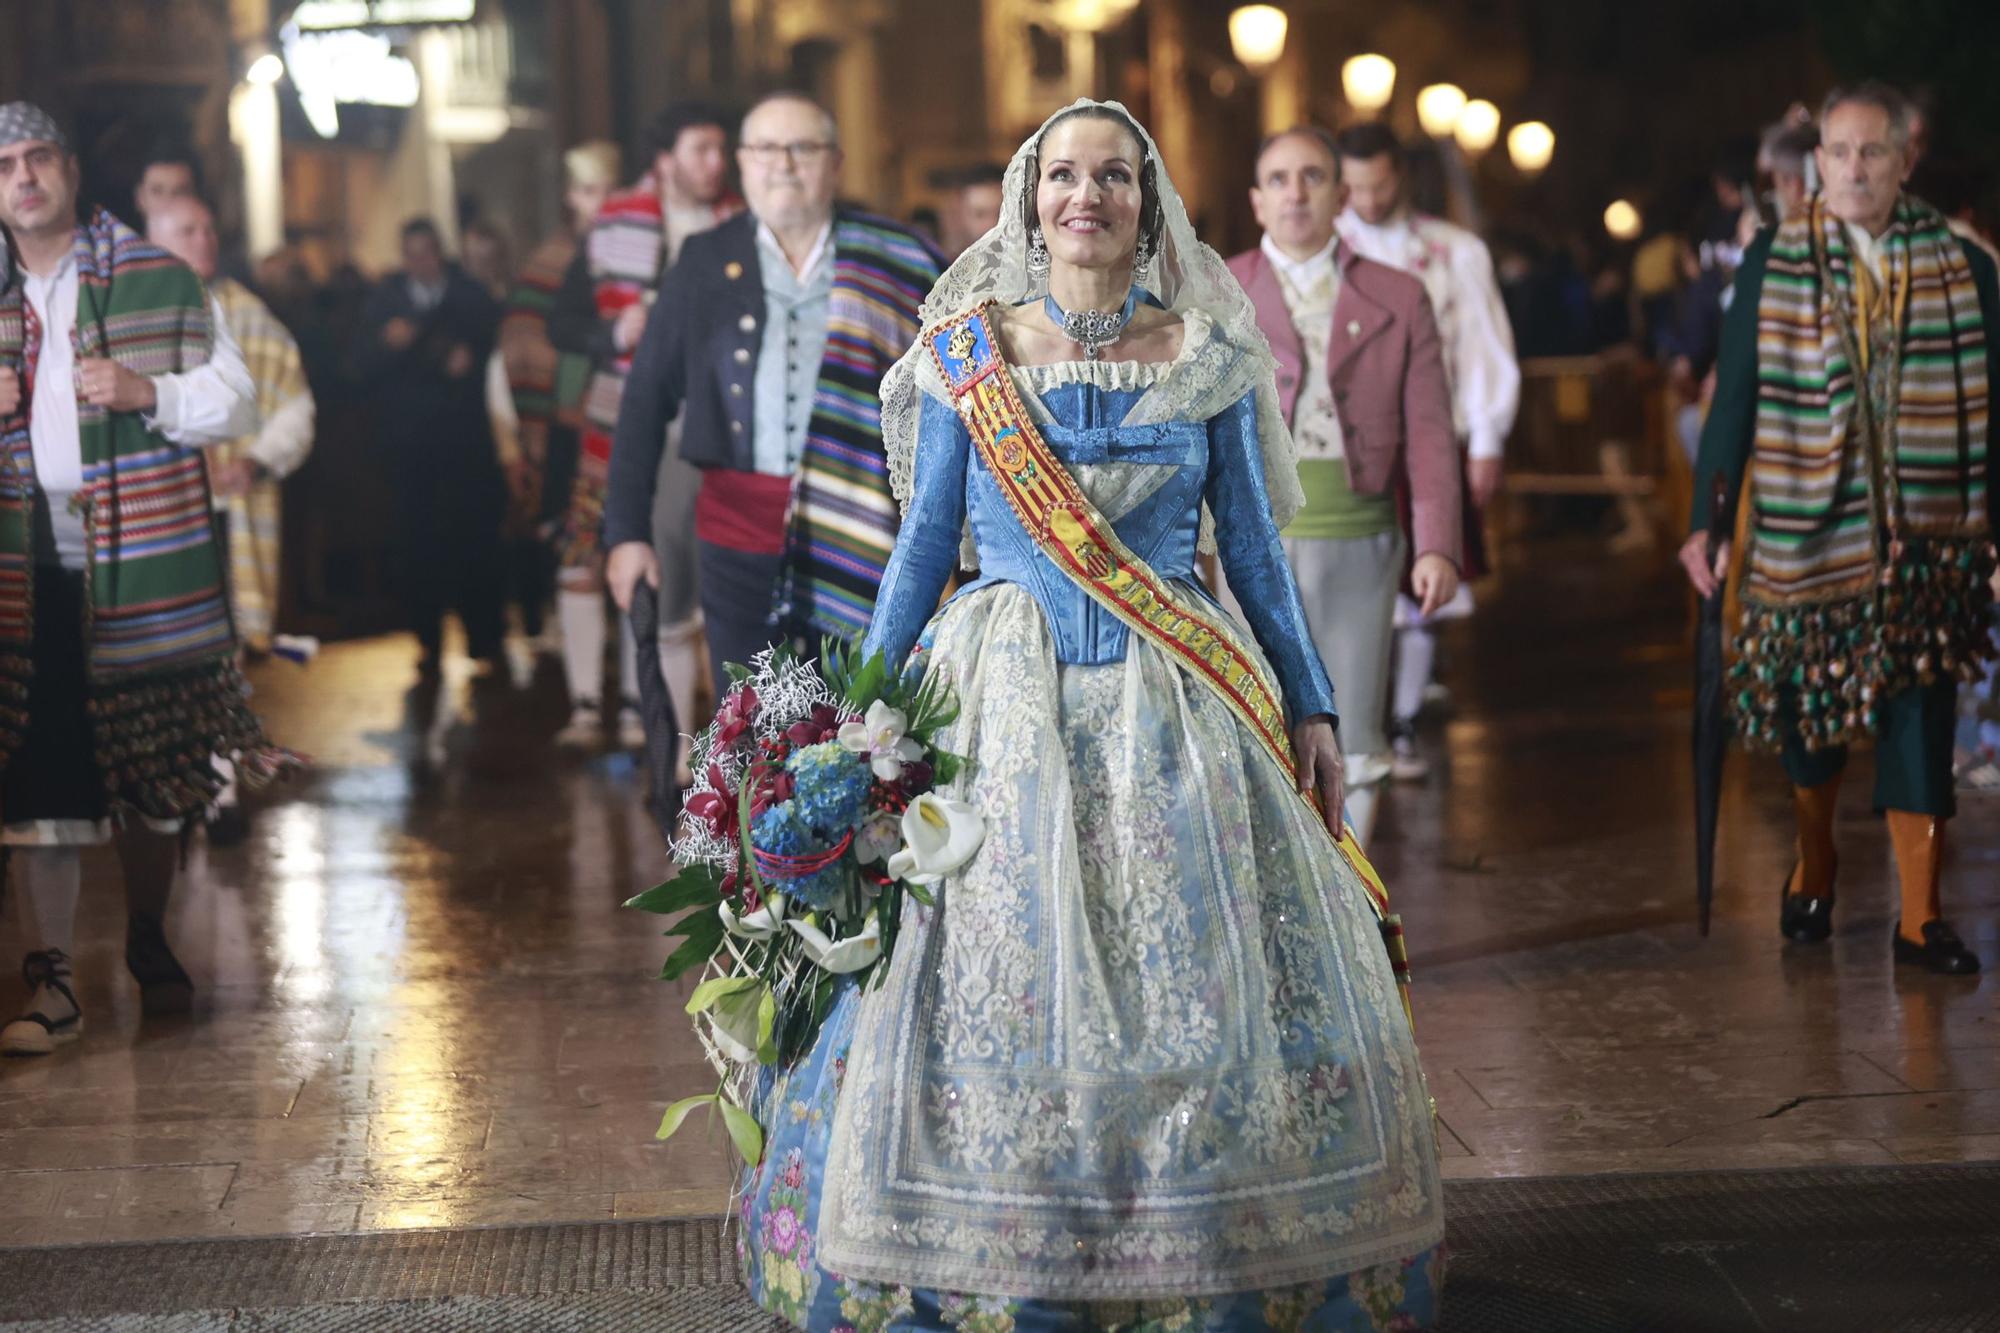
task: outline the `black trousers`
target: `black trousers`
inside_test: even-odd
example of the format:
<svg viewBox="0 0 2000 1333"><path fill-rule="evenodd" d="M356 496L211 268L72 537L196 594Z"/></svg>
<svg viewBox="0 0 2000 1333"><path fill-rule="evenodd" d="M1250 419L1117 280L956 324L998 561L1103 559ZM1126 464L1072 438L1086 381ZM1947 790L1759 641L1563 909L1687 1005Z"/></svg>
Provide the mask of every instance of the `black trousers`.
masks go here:
<svg viewBox="0 0 2000 1333"><path fill-rule="evenodd" d="M87 713L88 694L83 630L84 600L82 575L52 564L36 564L33 576L32 676L27 693L28 728L21 746L9 757L0 776L0 817L11 824L39 820L96 820L105 817L108 807Z"/></svg>
<svg viewBox="0 0 2000 1333"><path fill-rule="evenodd" d="M499 535L505 511L504 487L490 450L465 441L433 439L406 443L397 480L396 501L400 533L399 590L409 628L417 635L426 659L436 659L441 649L444 616L455 609L463 622L471 655L490 658L500 652L504 627L503 604L506 569Z"/></svg>
<svg viewBox="0 0 2000 1333"><path fill-rule="evenodd" d="M700 598L716 690L726 692L729 680L723 665L731 661L746 666L753 655L771 645L770 615L783 557L748 553L699 541Z"/></svg>

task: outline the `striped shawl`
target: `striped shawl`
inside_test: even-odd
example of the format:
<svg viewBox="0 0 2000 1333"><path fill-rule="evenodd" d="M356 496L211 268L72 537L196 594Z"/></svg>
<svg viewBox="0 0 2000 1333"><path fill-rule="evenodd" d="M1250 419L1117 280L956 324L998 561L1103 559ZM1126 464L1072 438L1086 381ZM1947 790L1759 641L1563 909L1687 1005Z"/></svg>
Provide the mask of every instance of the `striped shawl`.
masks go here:
<svg viewBox="0 0 2000 1333"><path fill-rule="evenodd" d="M240 753L246 777L262 780L290 761L268 745L245 702L203 462L197 452L174 445L146 426L140 416L78 403L84 482L74 502L84 513L88 538L88 686L96 755L112 814L175 820L199 812L218 788L209 757ZM78 358L107 356L141 375L175 374L206 362L213 342L209 310L200 282L187 268L99 209L77 232L74 254L79 279L74 351ZM38 487L26 410L0 425L0 764L18 747L26 729L26 683L32 672L32 538ZM16 285L0 296L0 360L23 371L24 395L39 355L39 328Z"/></svg>
<svg viewBox="0 0 2000 1333"><path fill-rule="evenodd" d="M666 212L650 174L633 188L612 194L601 208L585 242L599 320L609 324L634 305L651 299L681 237L668 236ZM563 563L568 568L588 567L598 558L611 447L632 356L629 350L595 366L583 402L583 423ZM728 194L715 206L713 222L718 224L742 210L741 200Z"/></svg>
<svg viewBox="0 0 2000 1333"><path fill-rule="evenodd" d="M1751 514L1735 692L1739 722L1750 741L1772 747L1794 730L1811 749L1872 735L1881 699L1943 675L1977 675L1995 557L1987 520L1988 368L1983 313L1970 266L1941 215L1906 195L1881 243L1889 280L1872 303L1857 299L1855 263L1844 227L1816 199L1808 215L1782 226L1773 242L1758 305L1757 407L1750 490Z"/></svg>
<svg viewBox="0 0 2000 1333"><path fill-rule="evenodd" d="M538 469L546 459L547 431L560 408L569 405L563 401L565 386L577 384L578 376L563 363L583 361L581 357L560 353L548 340L548 324L558 292L578 245L575 237L565 229L548 238L530 254L510 292L499 333L499 346L520 425L523 450Z"/></svg>
<svg viewBox="0 0 2000 1333"><path fill-rule="evenodd" d="M843 211L833 223L834 277L828 311L827 338L805 445L796 475L785 562L776 604L780 627L793 634L858 638L868 627L880 581L896 539L901 514L890 487L881 433L879 394L882 378L920 333L919 307L941 271L942 259L921 239L893 222Z"/></svg>

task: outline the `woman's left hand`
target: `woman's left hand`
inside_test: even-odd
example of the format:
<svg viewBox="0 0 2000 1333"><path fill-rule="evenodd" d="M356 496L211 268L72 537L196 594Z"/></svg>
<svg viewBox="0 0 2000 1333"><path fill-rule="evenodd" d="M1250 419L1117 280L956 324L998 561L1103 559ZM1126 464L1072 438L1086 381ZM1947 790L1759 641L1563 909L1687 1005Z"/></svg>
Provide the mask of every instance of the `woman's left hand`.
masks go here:
<svg viewBox="0 0 2000 1333"><path fill-rule="evenodd" d="M1342 834L1344 793L1344 762L1331 719L1325 713L1304 719L1295 725L1293 737L1299 790L1306 794L1318 793L1321 799L1323 817L1330 832L1338 839Z"/></svg>

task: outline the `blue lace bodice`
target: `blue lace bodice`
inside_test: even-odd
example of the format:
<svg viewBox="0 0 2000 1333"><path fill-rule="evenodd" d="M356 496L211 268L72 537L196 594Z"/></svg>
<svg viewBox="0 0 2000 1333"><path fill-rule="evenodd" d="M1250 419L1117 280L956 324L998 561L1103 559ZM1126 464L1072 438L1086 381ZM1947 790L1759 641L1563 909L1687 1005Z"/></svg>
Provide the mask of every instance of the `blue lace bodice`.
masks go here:
<svg viewBox="0 0 2000 1333"><path fill-rule="evenodd" d="M1266 495L1254 395L1246 394L1211 420L1122 425L1144 390L1107 389L1085 382L1059 384L1039 396L1051 419L1041 429L1053 452L1079 477L1096 464L1136 464L1173 470L1164 479L1127 469L1118 491L1135 501L1110 507L1094 490L1092 496L1127 545L1163 577L1190 585L1212 601L1196 574L1195 558L1204 503L1213 515L1220 562L1257 640L1274 666L1291 720L1335 711L1331 686L1315 648ZM1059 662L1097 665L1124 659L1130 630L1047 560L1012 512L952 407L928 395L924 398L912 493L896 546L883 578L863 652L883 651L894 665L908 657L957 563L961 535L969 518L982 576L956 594L963 598L998 583L1013 583L1031 592L1047 617Z"/></svg>

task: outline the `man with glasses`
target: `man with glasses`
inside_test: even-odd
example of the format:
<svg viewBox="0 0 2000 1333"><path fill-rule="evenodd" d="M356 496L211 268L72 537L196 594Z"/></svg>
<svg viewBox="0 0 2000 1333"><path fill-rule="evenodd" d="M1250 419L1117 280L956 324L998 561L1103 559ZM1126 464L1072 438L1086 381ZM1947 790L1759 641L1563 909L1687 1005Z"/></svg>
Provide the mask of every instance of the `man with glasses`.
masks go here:
<svg viewBox="0 0 2000 1333"><path fill-rule="evenodd" d="M663 570L649 539L653 489L666 424L683 406L681 457L703 472L693 518L701 572L701 603L715 678L780 638L860 637L899 525L879 433L879 380L919 333L918 307L940 272L941 259L928 243L898 224L835 206L842 161L835 123L824 109L797 92L763 98L745 117L737 158L750 211L689 242L664 282L634 357L614 441L605 526L612 594L623 608L640 578L657 587Z"/></svg>
<svg viewBox="0 0 2000 1333"><path fill-rule="evenodd" d="M728 134L721 111L694 101L668 105L648 131L653 153L649 172L632 188L612 193L594 215L548 321L548 337L558 351L590 358L593 373L582 403L584 416L559 575L558 614L573 715L557 742L586 749L602 743L606 617L601 533L612 439L635 350L664 275L687 239L738 213L743 203L728 189ZM661 666L678 718L692 719L701 637L691 516L697 479L666 439L648 495L655 498L647 533L657 548L665 578L659 606ZM619 742L628 747L642 743L634 646L629 627L620 635L624 704L619 713Z"/></svg>

